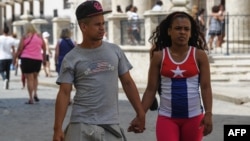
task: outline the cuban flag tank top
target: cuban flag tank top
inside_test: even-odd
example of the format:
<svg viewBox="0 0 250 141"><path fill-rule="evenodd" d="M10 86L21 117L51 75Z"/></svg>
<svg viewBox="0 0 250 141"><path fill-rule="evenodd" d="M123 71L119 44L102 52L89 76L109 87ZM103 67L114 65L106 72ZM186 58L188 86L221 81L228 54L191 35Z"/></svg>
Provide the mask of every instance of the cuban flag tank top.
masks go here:
<svg viewBox="0 0 250 141"><path fill-rule="evenodd" d="M192 47L189 48L186 58L180 62L175 62L170 55L169 49L168 47L163 50L163 57L162 64L160 72L161 76L160 89L161 94L160 95L160 100L159 115L175 118L187 118L194 117L201 114L203 112L203 108L200 95L199 84L199 71L195 57L196 48Z"/></svg>

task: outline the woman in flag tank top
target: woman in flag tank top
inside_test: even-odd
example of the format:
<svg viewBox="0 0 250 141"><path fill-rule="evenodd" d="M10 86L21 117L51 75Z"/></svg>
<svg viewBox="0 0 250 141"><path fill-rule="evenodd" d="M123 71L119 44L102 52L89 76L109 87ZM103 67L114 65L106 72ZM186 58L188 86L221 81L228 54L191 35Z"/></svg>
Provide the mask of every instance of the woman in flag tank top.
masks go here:
<svg viewBox="0 0 250 141"><path fill-rule="evenodd" d="M153 102L156 92L158 91L160 95L160 102L158 110L158 115L156 125L156 133L157 141L201 141L203 137L211 133L212 131L212 93L210 77L210 69L208 57L206 53L207 48L203 33L192 17L184 12L173 12L166 17L156 28L149 39L152 44L149 72L148 73L148 82L147 87L143 96L142 103L145 111L148 110Z"/></svg>

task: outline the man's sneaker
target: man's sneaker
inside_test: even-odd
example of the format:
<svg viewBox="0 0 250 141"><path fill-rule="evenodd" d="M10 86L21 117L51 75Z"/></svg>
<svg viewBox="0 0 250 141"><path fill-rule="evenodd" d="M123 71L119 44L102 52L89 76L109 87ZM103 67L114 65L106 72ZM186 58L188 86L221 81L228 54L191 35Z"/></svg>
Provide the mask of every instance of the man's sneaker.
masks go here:
<svg viewBox="0 0 250 141"><path fill-rule="evenodd" d="M4 82L4 89L9 89L9 83L8 79L5 79Z"/></svg>

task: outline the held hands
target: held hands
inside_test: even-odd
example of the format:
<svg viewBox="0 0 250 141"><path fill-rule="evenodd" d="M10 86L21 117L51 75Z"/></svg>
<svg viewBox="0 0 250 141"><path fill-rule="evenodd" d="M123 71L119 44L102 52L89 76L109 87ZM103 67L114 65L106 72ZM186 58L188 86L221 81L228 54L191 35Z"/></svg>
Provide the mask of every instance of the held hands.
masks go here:
<svg viewBox="0 0 250 141"><path fill-rule="evenodd" d="M145 129L145 117L141 118L137 117L135 118L131 121L130 126L129 126L127 131L130 132L139 133L143 133Z"/></svg>
<svg viewBox="0 0 250 141"><path fill-rule="evenodd" d="M64 132L61 130L55 130L54 133L53 137L53 141L64 141Z"/></svg>

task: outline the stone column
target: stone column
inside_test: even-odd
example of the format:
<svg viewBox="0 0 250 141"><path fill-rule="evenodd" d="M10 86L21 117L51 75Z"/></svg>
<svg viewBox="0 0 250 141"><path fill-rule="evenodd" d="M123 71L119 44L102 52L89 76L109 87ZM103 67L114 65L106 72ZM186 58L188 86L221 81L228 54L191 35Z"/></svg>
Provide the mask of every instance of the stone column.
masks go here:
<svg viewBox="0 0 250 141"><path fill-rule="evenodd" d="M146 11L144 15L145 25L145 46L150 48L151 47L151 43L148 42L149 37L151 36L153 31L155 31L156 28L162 20L162 19L166 17L168 13L165 11Z"/></svg>
<svg viewBox="0 0 250 141"><path fill-rule="evenodd" d="M40 10L39 8L40 12L40 17L44 17L44 1L43 0L39 0L39 6Z"/></svg>
<svg viewBox="0 0 250 141"><path fill-rule="evenodd" d="M25 13L24 8L24 2L23 0L20 4L21 15L23 15Z"/></svg>
<svg viewBox="0 0 250 141"><path fill-rule="evenodd" d="M72 39L76 41L78 43L82 42L82 34L80 29L75 15L75 11L77 7L82 1L70 0L69 1L71 5L70 7L71 9L71 13L70 17L71 21L70 25L71 23L72 33Z"/></svg>
<svg viewBox="0 0 250 141"><path fill-rule="evenodd" d="M12 29L13 31L12 32L17 34L17 38L20 38L21 37L21 33L19 32L21 29L20 25L17 24L15 18L15 10L13 12L13 17L12 17L14 20L12 24ZM16 2L17 3L21 5L22 2L18 1L17 0L14 4L14 6ZM13 7L15 8L15 6Z"/></svg>
<svg viewBox="0 0 250 141"><path fill-rule="evenodd" d="M103 10L111 10L112 8L112 4L111 0L97 0L102 4Z"/></svg>
<svg viewBox="0 0 250 141"><path fill-rule="evenodd" d="M151 5L151 0L134 0L133 3L133 5L137 7L138 9L137 13L138 13L140 19L143 18L144 14L144 12L149 10L153 7L151 7L152 3Z"/></svg>
<svg viewBox="0 0 250 141"><path fill-rule="evenodd" d="M30 12L29 10L30 15L34 15L33 9L34 5L32 4L34 4L32 0L30 1L29 2L29 6Z"/></svg>
<svg viewBox="0 0 250 141"><path fill-rule="evenodd" d="M127 15L125 13L119 14L121 13L112 13L112 14L108 16L108 40L111 42L116 44L120 44L121 38L121 27L122 29L120 21L123 20L127 20Z"/></svg>
<svg viewBox="0 0 250 141"><path fill-rule="evenodd" d="M12 17L11 21L12 20L13 23L15 20L15 3L13 1L13 4L11 4Z"/></svg>
<svg viewBox="0 0 250 141"><path fill-rule="evenodd" d="M3 16L3 12L4 4L3 2L0 2L0 15ZM3 18L0 18L0 27L3 27ZM2 29L0 29L0 33L2 33Z"/></svg>
<svg viewBox="0 0 250 141"><path fill-rule="evenodd" d="M7 22L7 13L6 4L3 8L3 12L5 12L3 14L4 24L8 23Z"/></svg>
<svg viewBox="0 0 250 141"><path fill-rule="evenodd" d="M70 28L71 24L70 23L70 19L68 18L62 18L56 17L52 19L53 27L53 40L54 38L53 43L55 45L57 41L57 39L59 39L61 31L63 28Z"/></svg>
<svg viewBox="0 0 250 141"><path fill-rule="evenodd" d="M250 17L248 16L247 17L243 15L248 15L250 14L250 1L248 0L227 0L226 3L226 7L225 5L226 10L229 15L229 19L226 19L227 22L228 20L228 25L226 21L226 32L227 30L228 28L228 34L226 33L226 35L227 39L229 46L229 50L230 48L230 46L237 46L240 48L242 48L242 51L247 48L249 49L250 48L248 42L249 44L249 37L250 37L249 33L249 29Z"/></svg>
<svg viewBox="0 0 250 141"><path fill-rule="evenodd" d="M44 19L33 19L31 22L34 26L37 31L37 33L41 33L40 34L42 33L41 29L41 25L49 24L48 23L48 21Z"/></svg>
<svg viewBox="0 0 250 141"><path fill-rule="evenodd" d="M112 0L112 11L113 10L117 11L116 10L116 6L119 5L120 5L123 12L124 14L126 11L126 7L131 4L132 4L132 0L116 0ZM113 4L114 1L115 1L115 4Z"/></svg>
<svg viewBox="0 0 250 141"><path fill-rule="evenodd" d="M189 12L189 9L187 7L188 1L186 0L172 0L173 7L170 9L171 12L176 11L182 11Z"/></svg>
<svg viewBox="0 0 250 141"><path fill-rule="evenodd" d="M24 25L30 22L34 17L27 12L29 11L25 11L24 14L20 15L20 18L21 20L13 22L12 24L13 26L13 32L17 33L17 36L20 37L24 34L25 28L24 30Z"/></svg>

